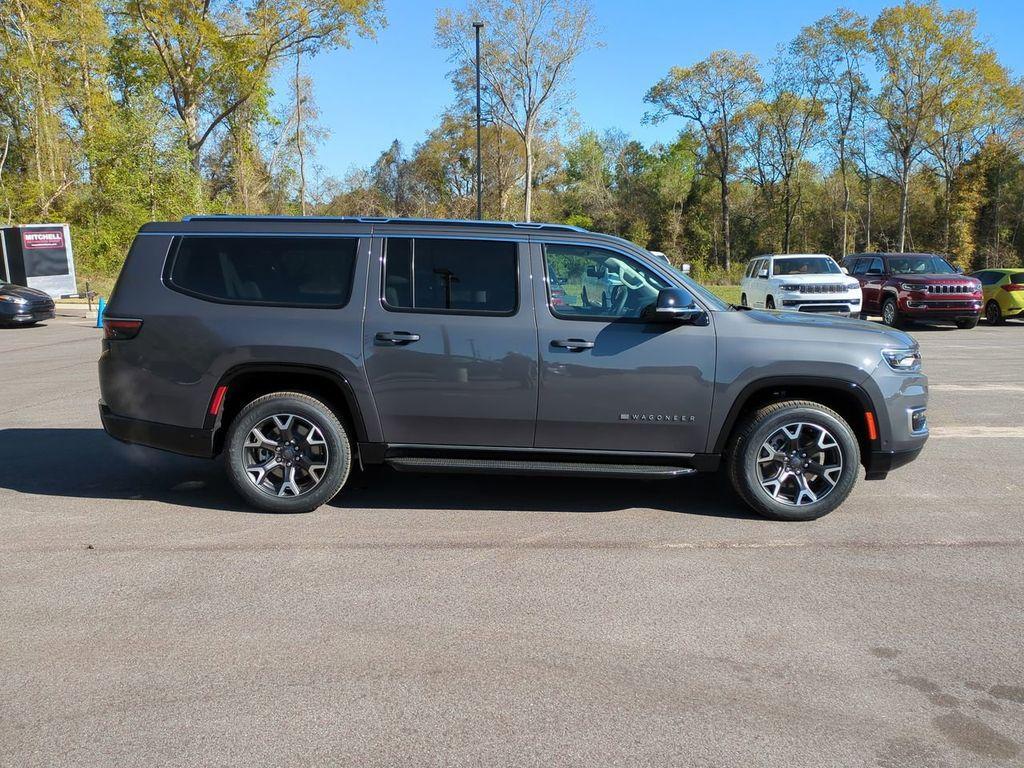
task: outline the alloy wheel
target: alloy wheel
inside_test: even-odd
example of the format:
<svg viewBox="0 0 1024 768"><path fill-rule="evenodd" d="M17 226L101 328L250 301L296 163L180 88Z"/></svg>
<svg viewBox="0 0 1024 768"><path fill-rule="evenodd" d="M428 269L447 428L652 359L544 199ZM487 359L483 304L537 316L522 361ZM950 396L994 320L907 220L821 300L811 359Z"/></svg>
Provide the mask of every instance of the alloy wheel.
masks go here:
<svg viewBox="0 0 1024 768"><path fill-rule="evenodd" d="M797 422L782 426L772 432L759 449L757 460L757 475L762 489L773 499L786 505L803 506L817 502L826 497L837 485L843 473L843 454L836 437L827 429L818 424L807 422Z"/></svg>
<svg viewBox="0 0 1024 768"><path fill-rule="evenodd" d="M261 492L278 497L295 497L304 495L314 489L326 474L329 463L328 446L321 429L308 419L294 414L284 413L273 415L262 420L251 429L243 446L242 460L247 477Z"/></svg>

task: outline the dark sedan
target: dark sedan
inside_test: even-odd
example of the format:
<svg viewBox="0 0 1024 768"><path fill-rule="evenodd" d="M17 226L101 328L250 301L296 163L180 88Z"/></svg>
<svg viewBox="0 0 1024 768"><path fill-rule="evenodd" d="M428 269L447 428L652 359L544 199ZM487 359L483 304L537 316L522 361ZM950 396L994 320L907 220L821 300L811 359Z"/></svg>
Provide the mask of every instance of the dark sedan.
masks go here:
<svg viewBox="0 0 1024 768"><path fill-rule="evenodd" d="M0 283L0 325L31 325L38 322L54 318L55 314L55 305L49 295L42 291L35 289L8 283Z"/></svg>

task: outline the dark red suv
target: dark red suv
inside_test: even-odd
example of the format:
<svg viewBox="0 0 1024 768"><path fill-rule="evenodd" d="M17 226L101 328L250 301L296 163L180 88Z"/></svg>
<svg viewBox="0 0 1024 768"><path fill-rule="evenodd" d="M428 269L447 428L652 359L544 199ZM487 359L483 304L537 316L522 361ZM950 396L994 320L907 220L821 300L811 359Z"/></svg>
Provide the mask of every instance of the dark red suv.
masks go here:
<svg viewBox="0 0 1024 768"><path fill-rule="evenodd" d="M884 323L893 327L900 327L904 321L913 320L946 321L955 323L958 328L967 329L977 325L982 307L982 292L980 280L964 275L943 258L933 254L893 253L872 253L847 256L843 266L860 282L863 294L861 316L881 315Z"/></svg>

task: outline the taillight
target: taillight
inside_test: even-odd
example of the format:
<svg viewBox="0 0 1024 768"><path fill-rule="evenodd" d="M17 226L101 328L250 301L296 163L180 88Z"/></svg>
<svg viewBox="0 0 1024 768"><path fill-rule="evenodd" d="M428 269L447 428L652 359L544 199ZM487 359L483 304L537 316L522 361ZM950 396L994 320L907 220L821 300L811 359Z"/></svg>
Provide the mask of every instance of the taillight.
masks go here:
<svg viewBox="0 0 1024 768"><path fill-rule="evenodd" d="M1003 290L1008 291L1006 292L1024 291L1024 284L1020 283L1011 283L1001 286Z"/></svg>
<svg viewBox="0 0 1024 768"><path fill-rule="evenodd" d="M125 340L134 338L139 332L142 326L143 321L136 319L117 319L104 317L103 321L104 335L105 339L110 340Z"/></svg>

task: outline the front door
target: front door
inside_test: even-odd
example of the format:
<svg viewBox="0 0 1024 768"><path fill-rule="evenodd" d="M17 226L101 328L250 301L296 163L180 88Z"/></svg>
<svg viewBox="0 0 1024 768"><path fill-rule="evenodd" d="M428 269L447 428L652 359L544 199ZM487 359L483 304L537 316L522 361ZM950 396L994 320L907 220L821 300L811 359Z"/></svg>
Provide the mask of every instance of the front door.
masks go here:
<svg viewBox="0 0 1024 768"><path fill-rule="evenodd" d="M371 270L364 324L365 370L387 444L532 447L538 392L536 331L527 244L512 240L456 239L433 237L374 237L371 263L379 263L381 268Z"/></svg>
<svg viewBox="0 0 1024 768"><path fill-rule="evenodd" d="M546 278L535 280L540 368L540 394L535 445L540 448L627 452L697 453L705 451L715 372L716 343L713 326L647 322L640 315L669 282L657 272L626 253L603 248L551 242L533 245L534 274Z"/></svg>
<svg viewBox="0 0 1024 768"><path fill-rule="evenodd" d="M883 285L885 281L885 267L880 257L862 257L857 265L855 276L861 282L863 306L865 311L875 313L879 312Z"/></svg>

